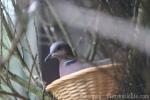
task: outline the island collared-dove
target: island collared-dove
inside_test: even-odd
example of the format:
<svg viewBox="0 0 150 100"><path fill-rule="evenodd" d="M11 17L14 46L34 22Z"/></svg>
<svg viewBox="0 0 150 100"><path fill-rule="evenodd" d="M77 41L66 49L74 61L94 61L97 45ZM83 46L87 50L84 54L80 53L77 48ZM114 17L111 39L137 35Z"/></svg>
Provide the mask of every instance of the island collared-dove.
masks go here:
<svg viewBox="0 0 150 100"><path fill-rule="evenodd" d="M63 75L67 75L80 70L89 67L87 66L91 67L91 65L87 63L88 64L83 64L78 60L74 57L73 53L69 45L66 43L62 41L57 41L53 43L52 44L49 49L49 53L45 59L45 63L49 58L55 58L59 60L59 71L60 77L65 76ZM110 59L105 59L107 60L95 62L99 65L100 64L103 64L110 63Z"/></svg>

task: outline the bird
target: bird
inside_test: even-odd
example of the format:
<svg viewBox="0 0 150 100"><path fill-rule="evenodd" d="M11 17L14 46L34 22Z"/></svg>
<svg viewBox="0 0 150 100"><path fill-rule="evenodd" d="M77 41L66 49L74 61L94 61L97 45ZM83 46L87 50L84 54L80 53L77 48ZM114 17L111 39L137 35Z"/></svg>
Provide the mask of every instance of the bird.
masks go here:
<svg viewBox="0 0 150 100"><path fill-rule="evenodd" d="M76 72L85 68L91 67L92 65L88 63L84 64L79 61L73 54L72 50L68 43L67 43L63 41L57 41L53 43L52 43L50 47L49 48L49 54L46 56L45 61L46 63L50 57L50 59L56 58L59 62L59 73L60 77ZM97 62L95 63L99 64L104 64L110 62L110 59L108 59L103 61Z"/></svg>
<svg viewBox="0 0 150 100"><path fill-rule="evenodd" d="M75 56L74 56L71 48L68 44L68 43L61 41L57 41L53 43L52 44L49 49L49 53L45 59L45 63L49 58L56 58L59 62L59 74L61 78L62 76L67 75L80 70L84 68L79 60L77 60Z"/></svg>

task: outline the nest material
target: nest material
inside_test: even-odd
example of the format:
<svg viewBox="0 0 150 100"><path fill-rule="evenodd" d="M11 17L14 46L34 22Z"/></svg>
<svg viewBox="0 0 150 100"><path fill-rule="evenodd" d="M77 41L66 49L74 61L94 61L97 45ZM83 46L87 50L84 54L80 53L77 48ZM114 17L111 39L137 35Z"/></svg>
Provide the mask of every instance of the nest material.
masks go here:
<svg viewBox="0 0 150 100"><path fill-rule="evenodd" d="M56 80L46 87L46 91L51 92L52 92L55 97L59 100L102 100L107 99L114 95L118 93L120 89L119 81L121 80L123 74L121 69L122 69L120 64L110 64L106 65L87 68L77 72L64 76L59 79Z"/></svg>

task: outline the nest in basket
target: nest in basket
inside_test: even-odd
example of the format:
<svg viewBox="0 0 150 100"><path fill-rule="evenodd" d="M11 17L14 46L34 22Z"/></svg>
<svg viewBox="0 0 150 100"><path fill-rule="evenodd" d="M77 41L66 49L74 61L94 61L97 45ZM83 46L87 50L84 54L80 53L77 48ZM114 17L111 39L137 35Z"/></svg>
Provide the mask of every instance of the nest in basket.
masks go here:
<svg viewBox="0 0 150 100"><path fill-rule="evenodd" d="M104 65L93 67L87 68L62 77L61 78L56 80L46 87L46 91L51 92L52 92L55 97L60 100L83 100L83 99L87 100L91 99L93 100L103 98L109 98L113 95L117 94L119 92L120 88L119 81L122 79L123 75L122 69L120 64L107 64L109 65Z"/></svg>

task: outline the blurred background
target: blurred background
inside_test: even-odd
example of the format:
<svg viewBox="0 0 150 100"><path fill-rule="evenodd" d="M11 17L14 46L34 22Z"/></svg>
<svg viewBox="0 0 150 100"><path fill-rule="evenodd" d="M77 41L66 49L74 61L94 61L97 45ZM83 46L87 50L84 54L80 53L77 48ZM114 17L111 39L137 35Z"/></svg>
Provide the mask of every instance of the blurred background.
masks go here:
<svg viewBox="0 0 150 100"><path fill-rule="evenodd" d="M149 47L150 39L150 20L149 16L150 12L150 0L0 0L0 100L42 100L44 97L46 100L51 98L51 95L44 95L43 90L44 86L49 84L53 81L59 78L58 68L59 64L57 60L54 59L47 62L43 62L45 58L49 52L49 47L53 42L58 40L62 40L66 42L71 46L72 50L79 60L86 63L97 61L105 59L110 58L112 62L121 62L124 66L122 70L125 72L124 77L120 83L122 87L122 91L119 92L122 94L132 94L148 96L144 98L149 98L150 90L149 83L150 85L150 56L149 58L150 50L150 45Z"/></svg>

